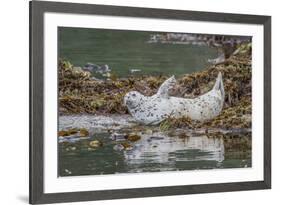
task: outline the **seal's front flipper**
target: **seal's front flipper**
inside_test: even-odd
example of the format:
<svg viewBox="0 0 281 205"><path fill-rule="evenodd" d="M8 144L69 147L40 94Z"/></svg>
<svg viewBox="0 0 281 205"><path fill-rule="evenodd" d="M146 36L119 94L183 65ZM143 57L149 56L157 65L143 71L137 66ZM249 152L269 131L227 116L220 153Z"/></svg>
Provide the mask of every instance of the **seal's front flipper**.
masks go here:
<svg viewBox="0 0 281 205"><path fill-rule="evenodd" d="M157 95L159 95L161 97L168 98L169 96L169 90L176 84L176 80L174 76L174 75L168 79L162 83L162 84L158 90Z"/></svg>

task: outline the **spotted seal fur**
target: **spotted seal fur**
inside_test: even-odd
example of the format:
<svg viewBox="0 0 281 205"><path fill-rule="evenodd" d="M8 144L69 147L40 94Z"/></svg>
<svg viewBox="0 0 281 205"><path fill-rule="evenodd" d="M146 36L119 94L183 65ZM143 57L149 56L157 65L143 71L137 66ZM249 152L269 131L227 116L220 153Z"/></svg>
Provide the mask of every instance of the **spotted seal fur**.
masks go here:
<svg viewBox="0 0 281 205"><path fill-rule="evenodd" d="M136 91L132 91L127 93L124 98L124 102L128 109L130 113L134 118L137 121L143 124L150 125L148 124L154 125L159 123L165 119L169 117L179 118L180 117L188 117L193 120L204 121L209 120L219 115L222 110L224 102L224 95L225 97L223 82L221 73L219 73L216 80L214 87L208 92L204 94L193 99L182 98L169 96L169 90L175 85L176 81L175 77L173 76L166 80L160 87L158 91L155 95L151 96L145 96L140 93Z"/></svg>

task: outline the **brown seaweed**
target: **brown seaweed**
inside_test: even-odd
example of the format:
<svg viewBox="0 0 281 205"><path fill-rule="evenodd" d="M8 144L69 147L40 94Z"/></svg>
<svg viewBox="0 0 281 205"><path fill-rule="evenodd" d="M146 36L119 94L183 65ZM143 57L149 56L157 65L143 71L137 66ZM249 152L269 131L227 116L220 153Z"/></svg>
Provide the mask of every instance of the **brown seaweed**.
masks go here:
<svg viewBox="0 0 281 205"><path fill-rule="evenodd" d="M251 44L243 45L237 51L237 52L223 63L216 65L211 65L202 71L188 74L178 77L178 82L174 89L171 91L171 95L181 97L193 98L205 93L211 89L219 71L223 76L223 80L226 94L224 108L221 114L213 120L206 122L196 122L187 118L173 119L167 119L160 124L160 130L166 130L172 127L187 127L191 128L206 127L224 127L222 128L235 127L247 128L251 127L251 92L252 88L251 83L252 67L251 60ZM142 94L150 96L156 93L159 86L170 76L131 76L125 79L119 78L115 76L110 79L102 81L91 77L90 73L86 72L81 69L74 67L70 62L66 61L60 60L59 65L59 114L79 114L83 113L98 114L123 114L128 113L126 106L123 103L123 99L126 93L133 90L141 92ZM65 133L61 132L60 134L62 137Z"/></svg>

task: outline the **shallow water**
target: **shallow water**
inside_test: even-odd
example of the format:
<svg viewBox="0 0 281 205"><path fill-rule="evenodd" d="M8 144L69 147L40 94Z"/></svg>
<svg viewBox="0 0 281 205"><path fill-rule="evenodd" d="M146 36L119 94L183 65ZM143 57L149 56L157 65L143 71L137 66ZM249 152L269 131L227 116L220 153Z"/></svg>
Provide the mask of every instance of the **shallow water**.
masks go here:
<svg viewBox="0 0 281 205"><path fill-rule="evenodd" d="M82 67L89 62L100 65L108 64L114 74L115 74L119 77L125 77L129 75L131 69L137 69L142 71L138 74L161 75L179 75L202 70L206 67L208 59L212 59L218 56L217 50L204 45L186 45L174 44L148 43L151 34L156 32L129 31L97 29L69 28L59 28L59 56L69 61L76 66L80 66Z"/></svg>
<svg viewBox="0 0 281 205"><path fill-rule="evenodd" d="M90 132L90 137L84 138L73 136L59 138L59 176L66 176L89 175L145 172L168 171L187 170L210 169L233 168L240 168L251 167L251 149L234 146L230 149L228 148L230 144L246 138L251 141L249 134L249 130L234 130L230 132L225 130L211 130L208 132L216 132L220 131L220 135L211 137L204 134L204 130L182 130L180 129L161 132L157 126L138 126L129 115L100 116L86 115L71 115L69 116L60 116L59 121L59 129L63 130L71 128L87 128ZM120 137L116 140L110 138L116 133L120 134L129 133L136 133L141 137L139 141L131 142ZM101 147L92 148L89 144L93 139L103 143ZM124 150L120 145L125 142L131 146Z"/></svg>

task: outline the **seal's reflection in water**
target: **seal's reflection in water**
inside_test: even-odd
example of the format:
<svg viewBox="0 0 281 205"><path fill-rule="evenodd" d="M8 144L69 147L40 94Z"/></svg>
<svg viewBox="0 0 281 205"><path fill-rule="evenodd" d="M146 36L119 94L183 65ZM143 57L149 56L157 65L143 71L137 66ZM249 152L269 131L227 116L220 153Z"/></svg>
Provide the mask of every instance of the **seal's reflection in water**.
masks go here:
<svg viewBox="0 0 281 205"><path fill-rule="evenodd" d="M163 167L159 168L164 164L169 164L169 168L173 167L172 170L177 167L176 163L183 163L187 164L191 162L210 161L216 162L218 167L224 159L224 143L222 137L214 138L210 138L205 135L197 136L187 136L183 138L177 137L171 137L165 134L158 133L158 135L148 136L146 135L142 136L141 140L137 142L132 150L124 151L125 160L128 166L131 167L131 172L138 172L145 171L147 167L143 167L143 164L154 164L153 168L155 172L160 168L163 172ZM171 169L166 168L167 171ZM148 168L151 170L152 167Z"/></svg>
<svg viewBox="0 0 281 205"><path fill-rule="evenodd" d="M115 116L69 115L69 116L59 116L59 130L68 130L72 128L86 128L91 134L87 137L71 136L59 138L59 176L73 176L88 175L111 174L149 172L172 171L211 169L236 168L252 167L251 158L251 131L229 130L226 132L218 130L208 130L207 134L202 130L194 130L176 129L163 132L156 126L141 126L134 124L129 115ZM137 140L131 141L124 136L134 134L138 136ZM97 142L102 142L102 146L91 148L92 141ZM113 133L118 133L120 138L112 139Z"/></svg>

